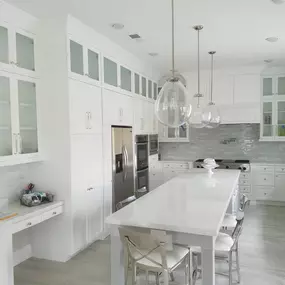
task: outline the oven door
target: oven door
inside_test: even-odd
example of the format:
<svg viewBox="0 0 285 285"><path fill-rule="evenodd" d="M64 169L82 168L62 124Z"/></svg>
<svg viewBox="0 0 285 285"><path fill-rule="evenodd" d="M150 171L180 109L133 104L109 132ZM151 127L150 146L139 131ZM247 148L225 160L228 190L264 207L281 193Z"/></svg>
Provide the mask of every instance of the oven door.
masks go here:
<svg viewBox="0 0 285 285"><path fill-rule="evenodd" d="M150 155L153 155L158 154L158 139L151 139L150 142Z"/></svg>
<svg viewBox="0 0 285 285"><path fill-rule="evenodd" d="M144 195L149 192L149 169L147 168L136 172L136 198L138 198Z"/></svg>
<svg viewBox="0 0 285 285"><path fill-rule="evenodd" d="M148 167L148 143L146 142L142 143L137 143L136 146L137 165L137 171L143 170L144 169Z"/></svg>

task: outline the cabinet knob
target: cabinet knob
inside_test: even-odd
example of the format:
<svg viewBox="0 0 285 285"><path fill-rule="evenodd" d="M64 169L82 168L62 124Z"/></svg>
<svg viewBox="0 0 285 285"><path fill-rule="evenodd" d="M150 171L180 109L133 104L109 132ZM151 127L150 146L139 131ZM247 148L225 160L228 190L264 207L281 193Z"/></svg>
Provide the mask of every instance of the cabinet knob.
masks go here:
<svg viewBox="0 0 285 285"><path fill-rule="evenodd" d="M282 168L282 171L284 171L284 168Z"/></svg>
<svg viewBox="0 0 285 285"><path fill-rule="evenodd" d="M263 169L266 170L266 168Z"/></svg>
<svg viewBox="0 0 285 285"><path fill-rule="evenodd" d="M26 226L31 226L33 224L30 222L26 224L28 225Z"/></svg>
<svg viewBox="0 0 285 285"><path fill-rule="evenodd" d="M264 182L265 181L268 179L264 178Z"/></svg>
<svg viewBox="0 0 285 285"><path fill-rule="evenodd" d="M57 213L58 212L53 212L52 215L56 215Z"/></svg>

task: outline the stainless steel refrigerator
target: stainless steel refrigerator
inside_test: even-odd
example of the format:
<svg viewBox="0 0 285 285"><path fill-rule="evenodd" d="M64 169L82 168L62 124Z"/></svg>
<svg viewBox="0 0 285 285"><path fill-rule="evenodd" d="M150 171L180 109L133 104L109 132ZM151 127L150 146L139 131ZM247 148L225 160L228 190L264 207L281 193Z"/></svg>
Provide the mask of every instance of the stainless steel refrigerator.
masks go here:
<svg viewBox="0 0 285 285"><path fill-rule="evenodd" d="M112 208L114 213L116 210L116 205L130 197L135 196L134 179L133 154L133 136L131 127L112 127L112 138L113 160L113 203Z"/></svg>

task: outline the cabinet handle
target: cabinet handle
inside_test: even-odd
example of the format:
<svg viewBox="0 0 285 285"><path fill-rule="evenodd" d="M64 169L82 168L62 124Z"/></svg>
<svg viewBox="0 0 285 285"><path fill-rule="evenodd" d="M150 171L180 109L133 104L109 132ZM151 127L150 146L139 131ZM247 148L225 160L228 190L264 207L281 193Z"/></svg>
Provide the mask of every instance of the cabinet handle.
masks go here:
<svg viewBox="0 0 285 285"><path fill-rule="evenodd" d="M15 147L14 154L17 154L18 152L18 138L16 133L13 133L13 142Z"/></svg>
<svg viewBox="0 0 285 285"><path fill-rule="evenodd" d="M33 224L30 222L26 224L28 225L26 226L31 226Z"/></svg>
<svg viewBox="0 0 285 285"><path fill-rule="evenodd" d="M267 168L264 168L265 171Z"/></svg>
<svg viewBox="0 0 285 285"><path fill-rule="evenodd" d="M89 112L86 112L85 115L85 128L88 129L89 129Z"/></svg>
<svg viewBox="0 0 285 285"><path fill-rule="evenodd" d="M57 213L58 212L53 212L52 215L56 215Z"/></svg>
<svg viewBox="0 0 285 285"><path fill-rule="evenodd" d="M89 113L88 117L89 125L89 129L92 129L92 113L91 112L87 112Z"/></svg>
<svg viewBox="0 0 285 285"><path fill-rule="evenodd" d="M268 179L264 178L264 182L265 181Z"/></svg>

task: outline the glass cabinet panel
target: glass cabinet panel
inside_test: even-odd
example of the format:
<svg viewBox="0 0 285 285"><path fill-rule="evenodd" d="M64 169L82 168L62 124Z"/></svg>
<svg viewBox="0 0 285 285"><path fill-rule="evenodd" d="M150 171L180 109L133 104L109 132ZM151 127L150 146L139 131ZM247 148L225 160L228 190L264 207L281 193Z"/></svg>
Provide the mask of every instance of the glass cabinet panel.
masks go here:
<svg viewBox="0 0 285 285"><path fill-rule="evenodd" d="M110 85L117 87L118 85L118 74L117 65L116 63L112 61L107 58L104 58L104 82Z"/></svg>
<svg viewBox="0 0 285 285"><path fill-rule="evenodd" d="M19 112L19 123L20 131L19 152L24 154L29 153L33 153L38 152L37 122L36 91L36 87L35 83L23 81L18 81L18 90Z"/></svg>
<svg viewBox="0 0 285 285"><path fill-rule="evenodd" d="M142 96L146 97L147 90L147 86L145 85L147 85L147 81L146 78L142 77Z"/></svg>
<svg viewBox="0 0 285 285"><path fill-rule="evenodd" d="M272 107L272 102L264 102L263 105L263 132L262 132L264 137L268 137L273 136L273 130Z"/></svg>
<svg viewBox="0 0 285 285"><path fill-rule="evenodd" d="M35 70L35 62L34 45L34 41L33 39L18 33L16 33L16 48L17 60L17 64L19 67L31 70Z"/></svg>
<svg viewBox="0 0 285 285"><path fill-rule="evenodd" d="M148 80L148 98L152 99L153 97L153 93L152 95L153 91L153 87L152 82L151 80Z"/></svg>
<svg viewBox="0 0 285 285"><path fill-rule="evenodd" d="M139 75L135 73L134 77L135 75L135 93L140 95L140 76Z"/></svg>
<svg viewBox="0 0 285 285"><path fill-rule="evenodd" d="M157 87L157 83L154 83L153 86L153 99L156 100L157 99L157 95L159 94L157 94L158 90Z"/></svg>
<svg viewBox="0 0 285 285"><path fill-rule="evenodd" d="M176 128L174 128L168 127L168 138L176 138Z"/></svg>
<svg viewBox="0 0 285 285"><path fill-rule="evenodd" d="M5 63L9 63L9 59L8 36L8 29L4 27L0 26L0 62Z"/></svg>
<svg viewBox="0 0 285 285"><path fill-rule="evenodd" d="M283 102L277 102L277 135L280 136L284 137L285 135L285 101Z"/></svg>
<svg viewBox="0 0 285 285"><path fill-rule="evenodd" d="M132 90L132 74L130 70L121 66L120 70L121 72L121 88L123 89L131 92Z"/></svg>
<svg viewBox="0 0 285 285"><path fill-rule="evenodd" d="M277 80L277 87L278 95L285 95L285 77L278 77Z"/></svg>
<svg viewBox="0 0 285 285"><path fill-rule="evenodd" d="M1 76L0 77L0 156L6 156L11 155L13 154L12 145L12 141L11 120L11 115L10 94L10 82L9 78Z"/></svg>
<svg viewBox="0 0 285 285"><path fill-rule="evenodd" d="M71 71L78 74L83 75L84 75L84 69L83 50L83 46L71 40L70 41L70 61Z"/></svg>
<svg viewBox="0 0 285 285"><path fill-rule="evenodd" d="M99 55L95 52L91 50L88 49L88 73L89 77L98 81L99 81Z"/></svg>
<svg viewBox="0 0 285 285"><path fill-rule="evenodd" d="M273 94L273 78L263 78L263 96L272 96Z"/></svg>
<svg viewBox="0 0 285 285"><path fill-rule="evenodd" d="M187 130L188 126L186 124L184 125L179 127L179 138L187 138Z"/></svg>

